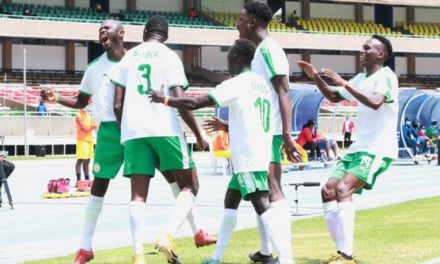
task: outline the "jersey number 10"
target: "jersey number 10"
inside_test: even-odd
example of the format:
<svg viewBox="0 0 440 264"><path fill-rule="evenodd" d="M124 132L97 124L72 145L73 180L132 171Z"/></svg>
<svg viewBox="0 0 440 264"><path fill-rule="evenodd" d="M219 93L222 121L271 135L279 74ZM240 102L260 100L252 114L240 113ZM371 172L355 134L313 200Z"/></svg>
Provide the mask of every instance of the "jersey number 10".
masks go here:
<svg viewBox="0 0 440 264"><path fill-rule="evenodd" d="M271 105L270 101L266 99L262 99L261 97L258 97L254 104L254 107L259 109L261 121L263 128L264 132L268 132L270 128L270 119L271 109Z"/></svg>

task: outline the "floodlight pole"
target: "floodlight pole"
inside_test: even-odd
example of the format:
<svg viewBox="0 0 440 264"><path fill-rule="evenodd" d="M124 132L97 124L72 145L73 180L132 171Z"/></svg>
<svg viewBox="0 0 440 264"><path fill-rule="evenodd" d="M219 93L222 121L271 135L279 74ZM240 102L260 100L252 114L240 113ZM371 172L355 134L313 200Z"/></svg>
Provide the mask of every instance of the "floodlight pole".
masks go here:
<svg viewBox="0 0 440 264"><path fill-rule="evenodd" d="M27 88L26 69L26 50L24 47L23 52L23 76L24 96L24 141L24 146L25 156L28 156L29 154L29 149L27 137Z"/></svg>

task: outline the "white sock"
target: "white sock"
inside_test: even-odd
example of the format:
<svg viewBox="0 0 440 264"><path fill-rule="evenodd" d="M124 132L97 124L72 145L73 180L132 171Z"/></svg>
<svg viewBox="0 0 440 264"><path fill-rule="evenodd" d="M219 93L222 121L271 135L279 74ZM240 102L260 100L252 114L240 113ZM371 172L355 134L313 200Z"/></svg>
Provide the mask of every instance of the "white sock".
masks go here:
<svg viewBox="0 0 440 264"><path fill-rule="evenodd" d="M286 199L282 199L271 203L271 207L275 210L277 216L278 222L278 223L282 223L286 233L287 235L288 233L290 238L291 236L291 215L289 205ZM291 247L291 240L289 240L290 249Z"/></svg>
<svg viewBox="0 0 440 264"><path fill-rule="evenodd" d="M337 224L338 230L338 234L341 239L341 247L340 251L349 256L353 256L354 232L355 210L353 202L339 202L338 205Z"/></svg>
<svg viewBox="0 0 440 264"><path fill-rule="evenodd" d="M177 197L174 205L170 223L169 224L167 229L167 233L173 236L175 236L178 230L179 230L183 223L186 219L189 212L193 206L195 201L195 197L191 192L187 191L181 191Z"/></svg>
<svg viewBox="0 0 440 264"><path fill-rule="evenodd" d="M225 209L218 236L216 244L216 248L212 257L212 259L217 260L221 260L223 256L224 252L233 232L235 229L237 222L237 210L233 209Z"/></svg>
<svg viewBox="0 0 440 264"><path fill-rule="evenodd" d="M272 253L271 250L270 242L264 227L264 225L262 221L260 216L257 214L256 213L257 225L259 231L260 243L260 248L259 252L264 255L269 255Z"/></svg>
<svg viewBox="0 0 440 264"><path fill-rule="evenodd" d="M145 212L146 204L141 201L131 201L129 204L129 215L131 234L132 235L133 253L134 255L139 254L143 254L143 241L144 243L143 235L145 234L144 230L145 216Z"/></svg>
<svg viewBox="0 0 440 264"><path fill-rule="evenodd" d="M200 228L196 221L196 210L195 205L193 205L186 218L189 224L194 236L200 229ZM175 198L177 198L181 190L177 183L175 182L170 184L171 189L173 194Z"/></svg>
<svg viewBox="0 0 440 264"><path fill-rule="evenodd" d="M339 236L337 224L338 206L337 201L331 201L329 202L323 203L323 206L324 216L329 232L333 241L334 241L336 248L337 251L341 251L341 240Z"/></svg>
<svg viewBox="0 0 440 264"><path fill-rule="evenodd" d="M91 249L92 238L95 230L98 219L103 207L104 198L92 195L90 195L86 208L85 213L83 227L83 232L82 237L81 248L90 251Z"/></svg>
<svg viewBox="0 0 440 264"><path fill-rule="evenodd" d="M291 239L290 227L287 232L286 219L281 219L282 215L278 214L274 208L270 208L260 216L264 224L267 234L272 244L275 249L279 259L280 263L285 264L293 264L292 254ZM290 218L289 221L290 224Z"/></svg>

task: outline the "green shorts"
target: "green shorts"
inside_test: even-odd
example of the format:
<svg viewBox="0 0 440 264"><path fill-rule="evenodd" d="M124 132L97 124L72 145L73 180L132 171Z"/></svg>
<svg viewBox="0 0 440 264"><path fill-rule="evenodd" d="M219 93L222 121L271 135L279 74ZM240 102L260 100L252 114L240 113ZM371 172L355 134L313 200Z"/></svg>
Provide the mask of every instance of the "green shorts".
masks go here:
<svg viewBox="0 0 440 264"><path fill-rule="evenodd" d="M228 186L229 189L239 190L242 196L243 200L249 200L248 195L253 193L257 191L269 191L268 180L268 171L260 171L258 172L244 172L233 174Z"/></svg>
<svg viewBox="0 0 440 264"><path fill-rule="evenodd" d="M281 163L282 161L282 155L281 151L282 147L283 139L282 135L275 135L273 136L272 145L272 155L271 162L274 163Z"/></svg>
<svg viewBox="0 0 440 264"><path fill-rule="evenodd" d="M348 173L353 175L366 184L363 188L356 190L356 194L361 194L363 189L371 190L373 187L377 177L381 174L387 170L391 163L392 159L390 158L378 158L373 154L366 152L358 152L354 153L345 154L342 159L338 162L337 166L333 172L331 177L340 180Z"/></svg>
<svg viewBox="0 0 440 264"><path fill-rule="evenodd" d="M159 164L159 170L161 171L191 169L195 167L194 163L192 159L190 150L184 138L176 136L174 137L151 137L134 139L126 141L125 146L125 157L124 176L135 174L147 175L153 177L155 172L156 164Z"/></svg>
<svg viewBox="0 0 440 264"><path fill-rule="evenodd" d="M95 157L93 167L93 173L95 177L99 178L108 179L112 179L116 176L124 161L124 146L120 144L120 126L114 121L109 122L101 122L97 134L97 141L95 153Z"/></svg>

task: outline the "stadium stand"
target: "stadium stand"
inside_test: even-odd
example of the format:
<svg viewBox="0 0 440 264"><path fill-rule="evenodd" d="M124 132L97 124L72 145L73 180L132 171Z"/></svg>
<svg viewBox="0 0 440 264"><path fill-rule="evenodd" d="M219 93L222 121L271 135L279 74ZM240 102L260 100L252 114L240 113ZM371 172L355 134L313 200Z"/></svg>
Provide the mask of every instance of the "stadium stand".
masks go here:
<svg viewBox="0 0 440 264"><path fill-rule="evenodd" d="M332 33L355 34L363 35L380 34L384 35L399 36L403 34L398 31L393 31L391 28L385 27L381 24L374 23L370 21L366 21L363 23L357 23L353 20L347 19L325 18L313 18L309 20L298 19L298 28L311 32L322 33Z"/></svg>
<svg viewBox="0 0 440 264"><path fill-rule="evenodd" d="M401 33L413 35L418 37L429 38L436 38L440 37L440 23L417 23L413 25L408 24L405 22L396 22L396 28L397 28L403 32Z"/></svg>

